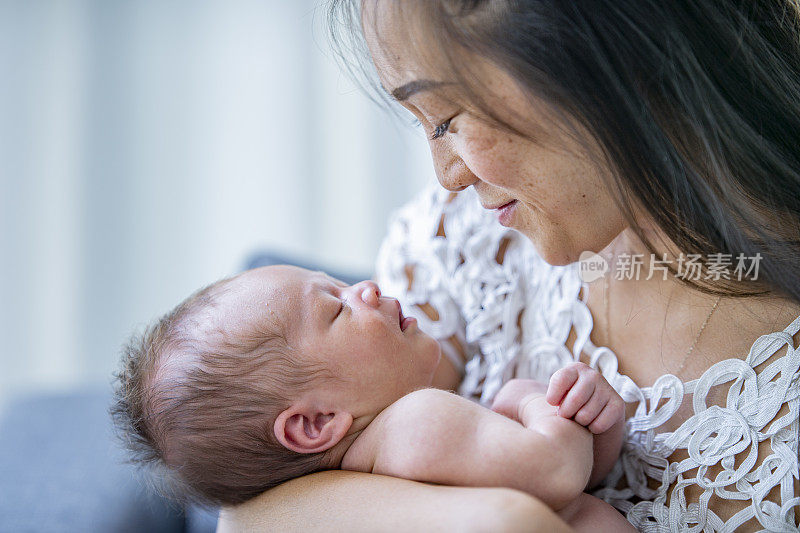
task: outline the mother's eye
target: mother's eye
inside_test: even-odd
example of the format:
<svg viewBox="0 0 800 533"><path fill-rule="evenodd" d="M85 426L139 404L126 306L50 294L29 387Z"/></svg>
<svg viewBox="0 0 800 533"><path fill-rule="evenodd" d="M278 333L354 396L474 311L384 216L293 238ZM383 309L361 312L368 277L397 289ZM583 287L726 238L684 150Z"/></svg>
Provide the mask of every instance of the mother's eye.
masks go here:
<svg viewBox="0 0 800 533"><path fill-rule="evenodd" d="M435 140L443 136L448 131L452 118L450 118L442 123L435 127L433 134L431 135L431 139Z"/></svg>

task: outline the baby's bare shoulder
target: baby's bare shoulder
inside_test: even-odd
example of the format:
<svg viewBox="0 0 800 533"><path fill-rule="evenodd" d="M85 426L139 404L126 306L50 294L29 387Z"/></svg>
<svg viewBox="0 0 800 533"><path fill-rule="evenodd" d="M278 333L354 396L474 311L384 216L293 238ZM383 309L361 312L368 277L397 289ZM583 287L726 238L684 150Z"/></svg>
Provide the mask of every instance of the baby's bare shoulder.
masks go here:
<svg viewBox="0 0 800 533"><path fill-rule="evenodd" d="M401 430L407 427L419 429L421 424L439 424L443 422L452 422L454 417L478 411L486 411L485 408L452 392L433 388L426 388L409 393L396 401L380 415L385 417L387 429Z"/></svg>
<svg viewBox="0 0 800 533"><path fill-rule="evenodd" d="M431 408L439 406L450 405L457 405L465 402L471 405L471 402L451 391L433 388L423 388L407 394L396 401L390 407L397 411L407 411L417 409Z"/></svg>
<svg viewBox="0 0 800 533"><path fill-rule="evenodd" d="M452 392L431 388L427 388L412 392L400 398L383 411L373 423L380 434L383 449L434 442L442 442L443 437L455 434L455 429L472 422L484 412L488 410Z"/></svg>
<svg viewBox="0 0 800 533"><path fill-rule="evenodd" d="M375 419L364 429L347 451L342 462L342 469L373 472L376 464L381 456L399 447L403 447L421 439L425 440L440 441L438 434L451 426L458 413L462 412L466 409L481 408L470 401L451 392L432 388L427 388L411 392L392 403L377 415Z"/></svg>
<svg viewBox="0 0 800 533"><path fill-rule="evenodd" d="M424 481L424 473L431 471L431 463L436 463L444 456L451 454L468 435L473 434L485 415L495 415L491 411L454 393L438 389L422 389L403 396L383 412L379 442L376 451L373 472Z"/></svg>
<svg viewBox="0 0 800 533"><path fill-rule="evenodd" d="M429 388L415 391L399 399L386 411L382 432L385 438L386 448L393 448L418 445L430 451L433 447L452 446L452 441L463 437L465 433L472 433L481 427L485 419L500 416L488 409L455 393L438 389Z"/></svg>

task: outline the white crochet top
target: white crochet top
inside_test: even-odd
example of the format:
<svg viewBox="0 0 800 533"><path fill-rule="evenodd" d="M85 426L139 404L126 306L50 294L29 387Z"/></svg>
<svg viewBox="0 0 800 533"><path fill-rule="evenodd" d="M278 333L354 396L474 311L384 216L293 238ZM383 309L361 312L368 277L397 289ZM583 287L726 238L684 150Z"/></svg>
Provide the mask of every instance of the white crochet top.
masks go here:
<svg viewBox="0 0 800 533"><path fill-rule="evenodd" d="M592 366L600 370L625 401L636 405L635 414L628 419L622 454L601 488L592 493L618 508L641 531L733 531L748 521L747 528L797 532L795 508L800 506L800 493L797 488L800 399L800 351L793 348L792 336L800 329L800 316L783 330L758 337L746 357L725 360L712 366L698 379L685 383L673 375L663 375L650 387L638 387L629 377L619 374L615 352L589 341L594 319L579 293L582 286L576 264L554 267L543 260L527 238L498 224L494 216L480 207L472 188L455 195L433 186L394 214L377 260L376 278L383 292L399 298L406 313L417 318L422 329L440 340L456 337L467 353L467 365L449 343L442 342L444 354L452 359L465 375L458 393L487 405L504 382L513 377L533 378L546 381L557 369L586 353ZM675 432L658 430L675 415L684 401L692 407ZM712 510L722 499L739 500L736 513L724 520ZM708 405L707 397L714 386L729 386L725 405ZM439 316L433 321L417 305L430 304ZM572 353L565 344L573 326L577 337ZM408 268L413 268L413 281L409 283Z"/></svg>

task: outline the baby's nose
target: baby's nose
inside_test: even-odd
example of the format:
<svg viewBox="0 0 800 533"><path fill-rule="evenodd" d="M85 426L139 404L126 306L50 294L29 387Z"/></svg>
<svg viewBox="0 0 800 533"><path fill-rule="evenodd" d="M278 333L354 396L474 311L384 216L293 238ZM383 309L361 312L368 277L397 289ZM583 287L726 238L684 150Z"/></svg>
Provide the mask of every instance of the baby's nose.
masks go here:
<svg viewBox="0 0 800 533"><path fill-rule="evenodd" d="M369 305L373 307L377 307L381 304L379 299L381 295L379 287L372 280L367 280L358 284L359 286L358 290L362 300Z"/></svg>

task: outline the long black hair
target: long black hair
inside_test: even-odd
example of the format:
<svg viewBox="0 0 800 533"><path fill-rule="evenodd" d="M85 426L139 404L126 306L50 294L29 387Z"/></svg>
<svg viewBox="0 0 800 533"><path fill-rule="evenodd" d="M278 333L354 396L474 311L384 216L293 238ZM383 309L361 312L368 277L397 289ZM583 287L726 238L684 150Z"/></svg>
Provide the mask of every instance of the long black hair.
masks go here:
<svg viewBox="0 0 800 533"><path fill-rule="evenodd" d="M656 249L634 218L635 206L643 206L654 222L683 254L730 254L733 265L740 254L750 259L760 254L758 280L678 278L703 292L739 297L776 293L800 302L800 0L391 0L407 29L408 46L441 77L456 82L454 96L500 127L534 139L533 127L526 131L501 120L485 99L486 90L468 58L478 56L502 67L534 101L544 102L574 136L589 135L599 144L610 172L606 179L628 224L652 253ZM359 0L331 0L328 13L330 31L340 59L356 80L376 81L363 36Z"/></svg>

